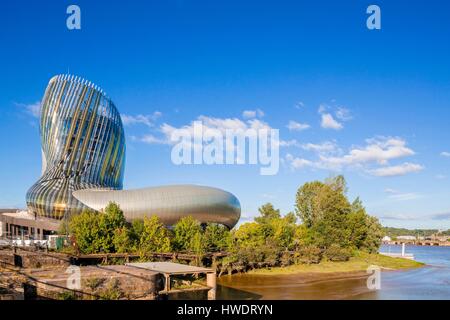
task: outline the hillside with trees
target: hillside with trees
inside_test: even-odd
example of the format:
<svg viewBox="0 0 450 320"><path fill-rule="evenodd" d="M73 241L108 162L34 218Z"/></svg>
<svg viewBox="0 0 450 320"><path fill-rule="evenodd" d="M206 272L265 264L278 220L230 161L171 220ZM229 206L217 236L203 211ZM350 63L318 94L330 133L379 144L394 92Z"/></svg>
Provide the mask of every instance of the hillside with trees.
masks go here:
<svg viewBox="0 0 450 320"><path fill-rule="evenodd" d="M384 227L383 229L384 235L386 235L392 238L395 238L399 236L407 236L424 237L428 237L437 234L446 235L450 235L450 230L439 232L439 230L435 229L413 229L413 230L402 228Z"/></svg>

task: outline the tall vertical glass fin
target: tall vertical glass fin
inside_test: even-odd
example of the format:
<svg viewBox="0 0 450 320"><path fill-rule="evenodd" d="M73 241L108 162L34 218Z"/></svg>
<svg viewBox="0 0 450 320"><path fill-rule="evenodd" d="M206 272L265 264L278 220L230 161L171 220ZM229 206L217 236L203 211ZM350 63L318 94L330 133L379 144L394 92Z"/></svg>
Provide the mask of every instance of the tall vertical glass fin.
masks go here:
<svg viewBox="0 0 450 320"><path fill-rule="evenodd" d="M119 113L112 101L104 93L101 89L88 81L71 75L62 75L51 78L42 101L40 117L40 132L42 151L42 176L27 192L27 205L30 211L39 216L54 219L64 219L70 215L81 211L86 206L73 197L72 192L83 189L96 189L117 190L122 188L125 160L125 143L123 127Z"/></svg>

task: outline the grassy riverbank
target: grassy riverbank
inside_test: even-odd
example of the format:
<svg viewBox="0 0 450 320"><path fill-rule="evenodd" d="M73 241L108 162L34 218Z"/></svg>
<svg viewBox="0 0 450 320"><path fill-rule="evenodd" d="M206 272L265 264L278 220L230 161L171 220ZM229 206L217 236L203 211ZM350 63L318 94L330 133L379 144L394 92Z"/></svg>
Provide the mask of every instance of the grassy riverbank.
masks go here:
<svg viewBox="0 0 450 320"><path fill-rule="evenodd" d="M353 272L365 272L369 266L374 265L386 270L397 270L418 268L424 266L423 263L411 260L399 258L394 258L377 254L358 253L356 256L350 258L350 260L345 262L333 262L324 260L317 264L312 264L308 265L304 264L300 265L293 265L286 267L280 267L261 269L256 269L249 272L250 274L267 275L277 275L303 273L330 273Z"/></svg>

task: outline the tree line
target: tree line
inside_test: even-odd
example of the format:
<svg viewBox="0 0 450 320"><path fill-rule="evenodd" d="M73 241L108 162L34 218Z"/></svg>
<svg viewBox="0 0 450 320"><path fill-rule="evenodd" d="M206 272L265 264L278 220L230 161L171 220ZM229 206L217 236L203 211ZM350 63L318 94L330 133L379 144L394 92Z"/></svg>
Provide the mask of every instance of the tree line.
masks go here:
<svg viewBox="0 0 450 320"><path fill-rule="evenodd" d="M423 237L427 237L435 235L444 236L450 236L450 230L444 230L446 231L435 229L414 229L412 230L403 228L385 227L382 229L384 230L384 234L394 239L398 237L399 236L408 236Z"/></svg>
<svg viewBox="0 0 450 320"><path fill-rule="evenodd" d="M74 216L65 224L63 232L70 235L78 251L85 254L96 253L138 253L142 259L149 259L152 253L189 252L200 256L212 252L224 252L228 254L220 263L223 269L245 270L252 268L307 263L317 263L324 259L335 261L346 261L359 250L374 253L378 251L383 233L381 225L376 218L368 215L360 199L350 202L347 196L347 186L343 176L336 176L323 182L315 181L306 183L298 189L295 201L295 211L283 214L270 203L265 204L259 208L259 215L251 222L244 223L232 230L217 224L202 224L189 216L183 218L170 228L163 225L157 216L150 216L130 223L125 220L123 213L117 204L111 202L101 214L88 210Z"/></svg>

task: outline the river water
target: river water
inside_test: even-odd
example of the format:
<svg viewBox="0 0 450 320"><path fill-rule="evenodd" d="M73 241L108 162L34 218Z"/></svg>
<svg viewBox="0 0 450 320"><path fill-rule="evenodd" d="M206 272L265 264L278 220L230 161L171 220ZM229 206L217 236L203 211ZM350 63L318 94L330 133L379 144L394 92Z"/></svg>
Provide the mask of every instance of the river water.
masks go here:
<svg viewBox="0 0 450 320"><path fill-rule="evenodd" d="M254 275L246 274L220 277L216 298L225 300L230 299L250 300L258 299L293 300L324 299L379 299L384 300L397 299L402 300L429 299L450 300L450 247L407 246L406 252L414 254L416 261L427 263L425 267L411 270L397 271L382 271L381 276L381 289L373 291L367 288L367 276L364 272L349 279L336 278L332 279L328 276L306 275L279 275L275 276L265 275ZM380 251L385 252L401 252L400 246L383 246ZM178 298L200 299L205 297L193 295Z"/></svg>
<svg viewBox="0 0 450 320"><path fill-rule="evenodd" d="M381 290L378 291L365 293L355 297L358 299L393 299L410 300L423 299L450 300L450 247L408 246L406 248L407 253L412 253L417 261L423 262L427 265L422 268L412 270L388 272L381 273ZM401 252L400 246L383 246L380 251L385 252L389 251L394 252Z"/></svg>

